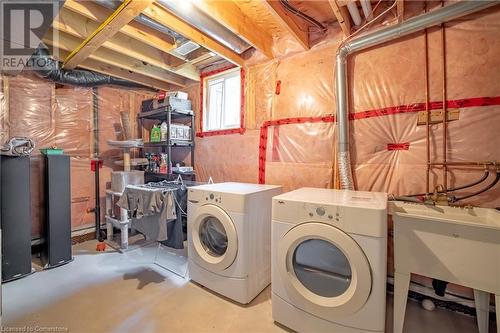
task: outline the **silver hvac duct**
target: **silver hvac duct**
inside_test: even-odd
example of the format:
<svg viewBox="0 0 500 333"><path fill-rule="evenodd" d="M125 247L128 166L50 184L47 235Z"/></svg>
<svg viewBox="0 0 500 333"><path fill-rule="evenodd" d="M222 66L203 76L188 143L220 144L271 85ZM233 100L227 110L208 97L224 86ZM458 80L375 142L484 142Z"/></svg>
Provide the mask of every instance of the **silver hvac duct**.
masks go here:
<svg viewBox="0 0 500 333"><path fill-rule="evenodd" d="M188 3L188 0L157 0L157 3L164 7L177 16L189 24L202 31L225 46L239 54L242 53L251 47L251 46L211 17L195 6L195 5Z"/></svg>
<svg viewBox="0 0 500 333"><path fill-rule="evenodd" d="M335 78L336 84L336 101L337 109L336 114L338 133L337 153L340 182L342 189L354 189L349 149L349 123L348 92L347 62L349 55L354 53L382 43L394 40L402 37L425 29L484 9L495 5L500 4L500 0L476 0L457 2L407 20L402 23L379 30L345 42L337 49Z"/></svg>
<svg viewBox="0 0 500 333"><path fill-rule="evenodd" d="M248 49L252 46L240 38L187 0L157 0L158 3L189 24L206 33L213 38L230 49L240 54ZM188 40L187 38L155 21L143 14L139 14L134 20L161 32L171 36L180 44ZM120 5L121 1L111 0L94 0L100 5L114 10Z"/></svg>

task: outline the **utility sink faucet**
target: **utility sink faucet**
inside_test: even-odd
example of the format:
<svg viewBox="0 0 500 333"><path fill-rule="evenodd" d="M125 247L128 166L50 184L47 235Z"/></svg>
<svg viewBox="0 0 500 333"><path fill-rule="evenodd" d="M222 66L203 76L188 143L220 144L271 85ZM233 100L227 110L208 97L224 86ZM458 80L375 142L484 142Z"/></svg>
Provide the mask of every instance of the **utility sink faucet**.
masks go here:
<svg viewBox="0 0 500 333"><path fill-rule="evenodd" d="M451 200L451 199L448 195L442 184L439 184L435 186L433 194L428 196L425 198L425 202L429 204L430 203L434 205L448 206Z"/></svg>

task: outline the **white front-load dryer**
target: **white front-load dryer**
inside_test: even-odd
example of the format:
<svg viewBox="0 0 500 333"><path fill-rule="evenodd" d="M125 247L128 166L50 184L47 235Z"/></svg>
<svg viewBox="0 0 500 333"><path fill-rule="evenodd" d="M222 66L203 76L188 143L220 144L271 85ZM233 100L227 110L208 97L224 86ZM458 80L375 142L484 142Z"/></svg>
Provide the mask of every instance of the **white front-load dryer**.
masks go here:
<svg viewBox="0 0 500 333"><path fill-rule="evenodd" d="M385 193L305 188L273 197L272 246L272 308L274 320L299 332L385 332L387 240L387 197Z"/></svg>
<svg viewBox="0 0 500 333"><path fill-rule="evenodd" d="M190 279L220 294L243 304L248 303L254 298L270 283L271 229L271 217L272 197L281 194L282 190L280 186L239 183L219 183L190 187L188 191L188 264Z"/></svg>

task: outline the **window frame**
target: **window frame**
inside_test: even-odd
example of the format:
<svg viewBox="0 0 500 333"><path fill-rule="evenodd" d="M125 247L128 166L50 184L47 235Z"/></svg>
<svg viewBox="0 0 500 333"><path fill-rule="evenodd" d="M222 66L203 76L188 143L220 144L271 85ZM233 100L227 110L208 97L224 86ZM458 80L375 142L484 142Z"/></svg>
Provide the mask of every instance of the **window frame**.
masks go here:
<svg viewBox="0 0 500 333"><path fill-rule="evenodd" d="M244 125L245 97L245 72L243 68L240 68L234 65L221 68L220 69L204 73L200 77L200 100L199 131L195 136L200 137L234 134L244 134L246 130ZM206 131L204 129L204 123L206 108L208 80L215 78L218 76L223 76L236 69L239 68L240 74L240 81L241 87L240 91L241 95L240 104L240 126L235 128Z"/></svg>

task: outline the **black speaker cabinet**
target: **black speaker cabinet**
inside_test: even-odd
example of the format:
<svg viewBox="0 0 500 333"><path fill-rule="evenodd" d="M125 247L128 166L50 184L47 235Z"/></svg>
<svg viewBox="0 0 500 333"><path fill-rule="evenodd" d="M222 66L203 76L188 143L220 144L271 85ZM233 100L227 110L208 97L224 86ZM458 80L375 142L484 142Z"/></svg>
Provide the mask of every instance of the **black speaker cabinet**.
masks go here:
<svg viewBox="0 0 500 333"><path fill-rule="evenodd" d="M66 264L72 260L71 239L71 196L70 173L70 157L66 155L49 155L44 156L45 164L44 190L45 198L45 217L44 230L45 240L42 252L42 259L46 269Z"/></svg>
<svg viewBox="0 0 500 333"><path fill-rule="evenodd" d="M31 259L31 215L30 192L30 161L29 157L20 157L0 156L0 172L1 176L0 183L0 199L1 207L0 222L2 230L1 234L2 238L2 281L5 282L23 277L32 272Z"/></svg>

